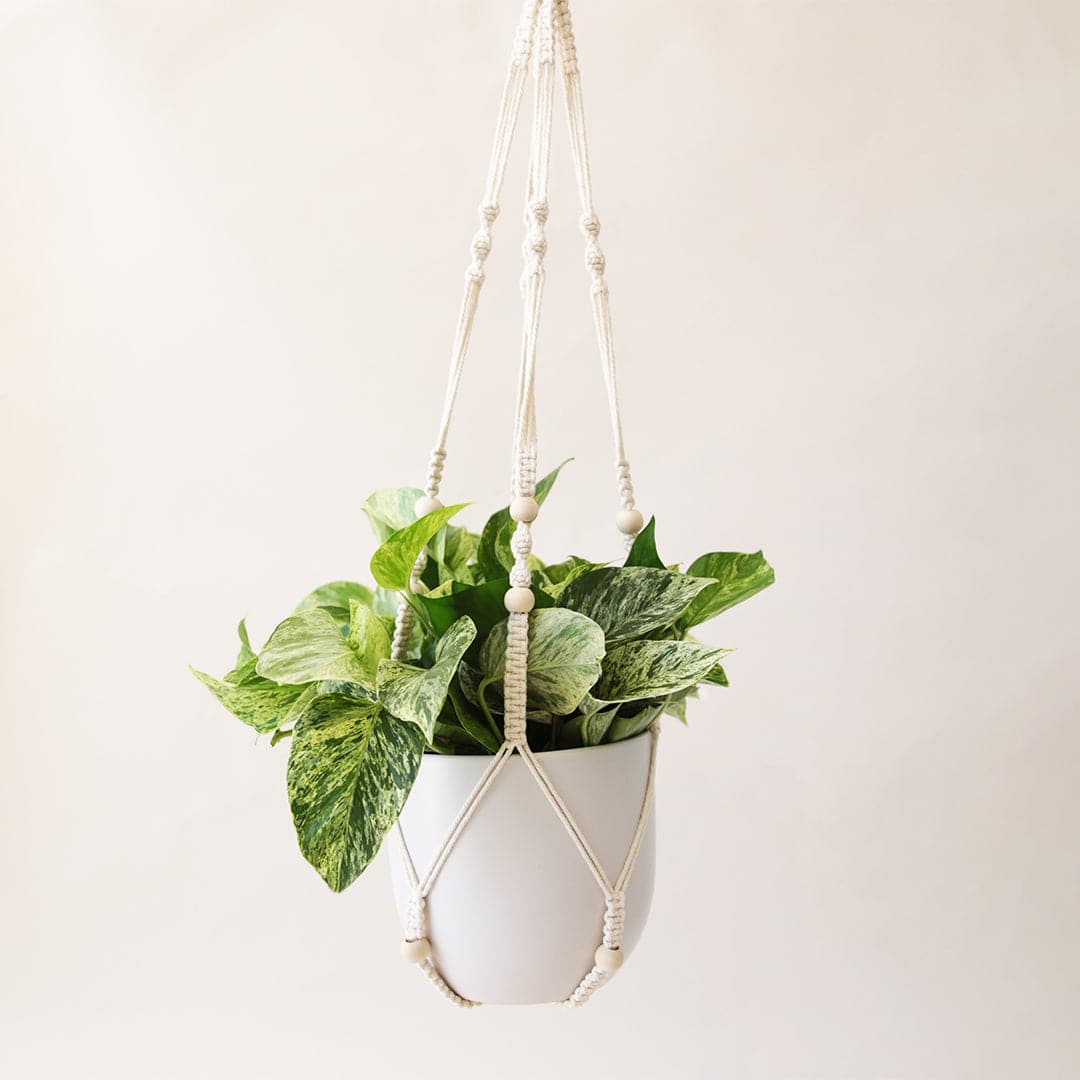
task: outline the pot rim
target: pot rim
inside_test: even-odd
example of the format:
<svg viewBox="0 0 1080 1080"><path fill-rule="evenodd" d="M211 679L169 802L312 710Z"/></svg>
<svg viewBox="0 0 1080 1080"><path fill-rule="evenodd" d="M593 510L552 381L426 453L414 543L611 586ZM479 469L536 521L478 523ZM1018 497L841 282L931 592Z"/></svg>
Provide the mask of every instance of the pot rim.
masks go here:
<svg viewBox="0 0 1080 1080"><path fill-rule="evenodd" d="M533 751L534 756L540 759L552 757L565 758L569 756L600 751L609 751L621 746L629 746L651 735L648 728L633 736L610 743L596 745L544 751ZM453 762L489 760L495 756L494 754L468 754L462 755L446 754L425 750L423 757L424 762L436 759L446 762Z"/></svg>

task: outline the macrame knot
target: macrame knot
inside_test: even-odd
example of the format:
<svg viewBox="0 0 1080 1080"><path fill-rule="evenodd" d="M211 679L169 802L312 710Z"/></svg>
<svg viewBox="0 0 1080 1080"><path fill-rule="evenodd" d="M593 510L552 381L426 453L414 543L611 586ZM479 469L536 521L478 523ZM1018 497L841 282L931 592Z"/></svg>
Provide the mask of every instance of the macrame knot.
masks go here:
<svg viewBox="0 0 1080 1080"><path fill-rule="evenodd" d="M630 465L627 460L622 459L615 462L617 480L619 493L624 509L634 509L634 491L630 471Z"/></svg>
<svg viewBox="0 0 1080 1080"><path fill-rule="evenodd" d="M587 236L595 240L600 231L600 223L598 218L593 214L585 214L580 221L580 227L582 232Z"/></svg>
<svg viewBox="0 0 1080 1080"><path fill-rule="evenodd" d="M554 18L564 70L568 74L576 74L578 69L577 64L576 47L573 34L571 17L567 0L556 0L554 7Z"/></svg>
<svg viewBox="0 0 1080 1080"><path fill-rule="evenodd" d="M485 230L477 233L472 242L471 247L471 251L475 258L481 261L487 258L491 249L491 234Z"/></svg>
<svg viewBox="0 0 1080 1080"><path fill-rule="evenodd" d="M511 613L508 618L504 686L504 734L507 741L516 744L524 744L526 737L528 631L528 614Z"/></svg>
<svg viewBox="0 0 1080 1080"><path fill-rule="evenodd" d="M433 498L438 496L442 479L443 469L447 454L446 450L439 447L432 450L430 458L425 491L428 496Z"/></svg>
<svg viewBox="0 0 1080 1080"><path fill-rule="evenodd" d="M609 948L619 948L621 944L625 915L625 901L623 892L616 892L609 895L606 899L604 921L603 944Z"/></svg>
<svg viewBox="0 0 1080 1080"><path fill-rule="evenodd" d="M425 913L426 901L420 891L419 887L415 887L411 890L407 905L406 920L406 939L411 940L416 940L425 936Z"/></svg>
<svg viewBox="0 0 1080 1080"><path fill-rule="evenodd" d="M499 213L499 205L492 203L480 204L478 211L485 224L489 227L494 223Z"/></svg>
<svg viewBox="0 0 1080 1080"><path fill-rule="evenodd" d="M600 248L594 243L590 243L586 250L585 259L590 270L595 274L599 275L604 272L606 263L605 258Z"/></svg>
<svg viewBox="0 0 1080 1080"><path fill-rule="evenodd" d="M541 225L545 224L548 220L549 208L547 201L535 200L529 203L527 210L527 219L530 218Z"/></svg>

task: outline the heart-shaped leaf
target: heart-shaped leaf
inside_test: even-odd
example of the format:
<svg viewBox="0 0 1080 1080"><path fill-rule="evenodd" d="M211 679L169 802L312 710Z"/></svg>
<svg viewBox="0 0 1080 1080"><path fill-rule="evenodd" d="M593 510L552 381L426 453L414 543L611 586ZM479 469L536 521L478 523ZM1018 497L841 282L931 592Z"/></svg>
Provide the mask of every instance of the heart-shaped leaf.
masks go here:
<svg viewBox="0 0 1080 1080"><path fill-rule="evenodd" d="M250 661L239 684L224 682L191 667L192 673L205 685L223 706L236 717L259 733L269 733L295 719L294 707L306 690L303 685L281 685L259 677L255 674L254 665Z"/></svg>
<svg viewBox="0 0 1080 1080"><path fill-rule="evenodd" d="M587 617L561 607L533 611L529 618L527 682L529 708L562 715L572 712L597 680L605 651L603 630ZM480 661L483 680L480 690L481 700L485 686L502 680L505 675L505 658L507 635L507 621L503 620L492 629L481 650Z"/></svg>
<svg viewBox="0 0 1080 1080"><path fill-rule="evenodd" d="M424 747L424 737L414 725L400 723L377 704L370 704L337 695L318 697L295 725L287 772L288 795L301 851L334 891L342 891L367 867L401 811L419 769Z"/></svg>
<svg viewBox="0 0 1080 1080"><path fill-rule="evenodd" d="M383 619L367 604L352 600L350 604L350 617L347 644L354 653L363 672L362 685L375 688L377 671L380 662L390 656L392 640Z"/></svg>
<svg viewBox="0 0 1080 1080"><path fill-rule="evenodd" d="M602 627L610 644L640 636L652 630L671 625L685 612L696 596L711 584L708 579L650 567L604 567L586 573L569 584L559 596L559 605L585 615Z"/></svg>
<svg viewBox="0 0 1080 1080"><path fill-rule="evenodd" d="M439 508L389 536L377 550L371 560L371 570L378 584L385 588L401 592L409 589L411 572L417 558L431 539L453 516L468 504L458 504L453 506Z"/></svg>
<svg viewBox="0 0 1080 1080"><path fill-rule="evenodd" d="M700 682L725 653L724 649L714 648L694 642L645 640L628 642L614 647L607 653L595 697L610 702L627 701L659 697L679 691Z"/></svg>
<svg viewBox="0 0 1080 1080"><path fill-rule="evenodd" d="M349 610L351 601L355 600L370 606L373 602L373 594L371 589L359 583L347 581L333 581L320 586L307 595L294 610L293 614L316 607Z"/></svg>
<svg viewBox="0 0 1080 1080"><path fill-rule="evenodd" d="M450 683L462 657L476 635L476 629L470 618L464 617L453 624L440 640L436 649L435 662L431 668L422 668L392 660L383 660L378 666L378 693L380 701L390 713L402 720L417 725L430 743L434 735L435 725L445 703Z"/></svg>
<svg viewBox="0 0 1080 1080"><path fill-rule="evenodd" d="M698 625L746 599L774 583L775 573L760 551L755 553L716 552L701 556L692 563L688 570L689 574L715 579L713 584L699 594L679 619L679 626L685 629Z"/></svg>
<svg viewBox="0 0 1080 1080"><path fill-rule="evenodd" d="M363 683L371 677L364 663L342 633L337 620L332 613L322 608L312 608L289 617L277 626L262 651L255 666L258 674L277 683L296 684L322 680L339 680Z"/></svg>
<svg viewBox="0 0 1080 1080"><path fill-rule="evenodd" d="M383 543L394 533L404 528L416 520L415 503L425 493L417 487L404 487L378 490L365 500L361 508L367 517L378 542Z"/></svg>

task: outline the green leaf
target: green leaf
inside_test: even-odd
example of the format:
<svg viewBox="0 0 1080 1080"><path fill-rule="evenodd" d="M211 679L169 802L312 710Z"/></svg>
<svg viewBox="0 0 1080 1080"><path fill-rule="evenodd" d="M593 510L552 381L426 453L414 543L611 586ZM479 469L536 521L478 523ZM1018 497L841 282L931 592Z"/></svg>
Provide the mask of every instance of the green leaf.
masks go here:
<svg viewBox="0 0 1080 1080"><path fill-rule="evenodd" d="M459 662L476 635L476 628L470 619L463 617L454 623L437 644L435 664L427 669L392 660L383 660L378 666L378 689L379 699L388 711L400 719L417 725L429 741L433 738L435 724L444 706L450 684Z"/></svg>
<svg viewBox="0 0 1080 1080"><path fill-rule="evenodd" d="M640 636L652 630L672 624L684 612L699 593L711 584L709 579L690 576L673 571L648 567L604 567L587 573L573 581L560 595L559 604L589 617L603 628L609 642L618 642Z"/></svg>
<svg viewBox="0 0 1080 1080"><path fill-rule="evenodd" d="M269 733L294 718L293 707L305 692L305 687L301 685L280 685L250 674L240 686L224 682L191 667L192 674L204 684L225 708L244 723L261 733Z"/></svg>
<svg viewBox="0 0 1080 1080"><path fill-rule="evenodd" d="M348 612L351 602L355 600L371 606L373 602L373 591L359 583L347 581L333 581L320 586L307 595L294 610L294 614L317 607L340 609Z"/></svg>
<svg viewBox="0 0 1080 1080"><path fill-rule="evenodd" d="M607 731L607 742L612 743L633 737L640 734L649 728L662 713L666 707L662 704L657 706L649 706L640 711L629 716L618 716Z"/></svg>
<svg viewBox="0 0 1080 1080"><path fill-rule="evenodd" d="M464 616L469 617L476 627L478 640L482 641L496 624L506 620L505 594L509 586L509 579L505 576L474 586L458 586L446 595L418 594L412 599L436 637L443 635L455 621ZM536 609L554 606L554 600L537 587L534 591ZM473 645L468 652L471 660L479 654L479 646Z"/></svg>
<svg viewBox="0 0 1080 1080"><path fill-rule="evenodd" d="M604 564L597 564L577 556L573 556L561 563L551 564L543 567L538 576L548 594L557 600L566 587L578 578L591 571L599 568Z"/></svg>
<svg viewBox="0 0 1080 1080"><path fill-rule="evenodd" d="M458 689L451 685L449 692L449 696L457 721L473 740L490 753L496 753L502 744L502 735L488 725L486 719L476 713Z"/></svg>
<svg viewBox="0 0 1080 1080"><path fill-rule="evenodd" d="M716 664L704 677L702 681L711 684L725 687L729 686L728 678L724 669L720 664Z"/></svg>
<svg viewBox="0 0 1080 1080"><path fill-rule="evenodd" d="M374 493L366 499L361 508L367 517L379 544L383 543L394 533L404 528L416 520L415 503L424 493L421 489L410 487L383 489Z"/></svg>
<svg viewBox="0 0 1080 1080"><path fill-rule="evenodd" d="M376 687L376 674L380 661L390 656L391 648L391 636L382 620L369 605L352 599L350 607L349 631L347 644L354 652L363 675L360 682L367 687Z"/></svg>
<svg viewBox="0 0 1080 1080"><path fill-rule="evenodd" d="M489 518L482 531L477 552L477 562L486 580L505 576L512 567L514 560L509 545L509 538L515 525L509 514L509 507L504 507ZM544 477L537 483L534 498L542 506L560 471L571 459L567 459ZM508 525L510 530L504 533Z"/></svg>
<svg viewBox="0 0 1080 1080"><path fill-rule="evenodd" d="M666 569L665 565L658 556L655 540L655 517L651 517L648 523L637 535L624 563L625 567L649 567L657 569Z"/></svg>
<svg viewBox="0 0 1080 1080"><path fill-rule="evenodd" d="M255 653L251 647L245 619L242 619L238 625L237 631L241 644L235 663L235 668L238 669L250 661L255 658Z"/></svg>
<svg viewBox="0 0 1080 1080"><path fill-rule="evenodd" d="M528 676L528 704L530 708L565 714L573 712L600 675L600 662L605 652L603 631L594 622L578 613L559 608L533 611L529 619ZM485 687L504 678L508 620L504 619L492 629L481 650L480 661L484 681L481 685L481 699Z"/></svg>
<svg viewBox="0 0 1080 1080"><path fill-rule="evenodd" d="M615 705L610 708L599 710L583 717L581 723L581 734L583 746L596 746L602 743L618 712L619 706Z"/></svg>
<svg viewBox="0 0 1080 1080"><path fill-rule="evenodd" d="M417 774L424 749L424 738L415 726L398 722L379 706L337 696L318 697L294 727L287 773L288 795L301 851L334 891L342 891L367 867L402 809Z"/></svg>
<svg viewBox="0 0 1080 1080"><path fill-rule="evenodd" d="M444 531L436 535L431 545L432 553L438 565L440 583L456 581L469 585L474 584L474 576L469 561L475 556L480 538L463 527L448 525Z"/></svg>
<svg viewBox="0 0 1080 1080"><path fill-rule="evenodd" d="M682 724L687 725L687 719L686 711L687 705L687 699L683 698L675 700L669 700L663 709L665 713L674 717L679 720Z"/></svg>
<svg viewBox="0 0 1080 1080"><path fill-rule="evenodd" d="M409 589L411 570L417 558L434 535L458 512L469 504L458 504L453 506L440 508L392 534L377 550L371 560L371 570L379 586L401 592Z"/></svg>
<svg viewBox="0 0 1080 1080"><path fill-rule="evenodd" d="M724 552L710 553L697 558L688 569L689 574L716 579L714 583L700 593L679 620L680 627L687 628L700 624L746 599L775 582L774 570L759 551L751 554Z"/></svg>
<svg viewBox="0 0 1080 1080"><path fill-rule="evenodd" d="M256 668L258 674L277 683L296 684L322 680L343 680L363 683L369 677L363 661L345 638L333 614L322 608L311 608L285 619L274 631L260 654Z"/></svg>
<svg viewBox="0 0 1080 1080"><path fill-rule="evenodd" d="M612 648L605 658L596 696L610 702L634 700L664 696L692 686L701 681L726 651L696 643L680 641L646 641L629 642Z"/></svg>

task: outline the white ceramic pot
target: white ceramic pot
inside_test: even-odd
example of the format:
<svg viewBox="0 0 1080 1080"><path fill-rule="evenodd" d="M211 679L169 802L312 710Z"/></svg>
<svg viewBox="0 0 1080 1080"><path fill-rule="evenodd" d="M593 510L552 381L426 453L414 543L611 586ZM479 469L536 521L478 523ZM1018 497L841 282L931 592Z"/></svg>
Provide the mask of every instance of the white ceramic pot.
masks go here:
<svg viewBox="0 0 1080 1080"><path fill-rule="evenodd" d="M522 759L515 754L502 768L444 865L427 899L427 928L436 965L449 985L464 997L485 1003L532 1004L565 1000L590 968L603 931L604 896L594 877ZM537 756L613 883L619 874L638 821L649 772L650 738L648 734L605 746L541 753ZM447 830L488 763L489 757L426 755L400 820L418 873L423 877ZM629 955L639 939L651 905L655 867L654 807L625 897L624 955ZM399 846L392 838L391 862L396 903L404 926L410 890Z"/></svg>

